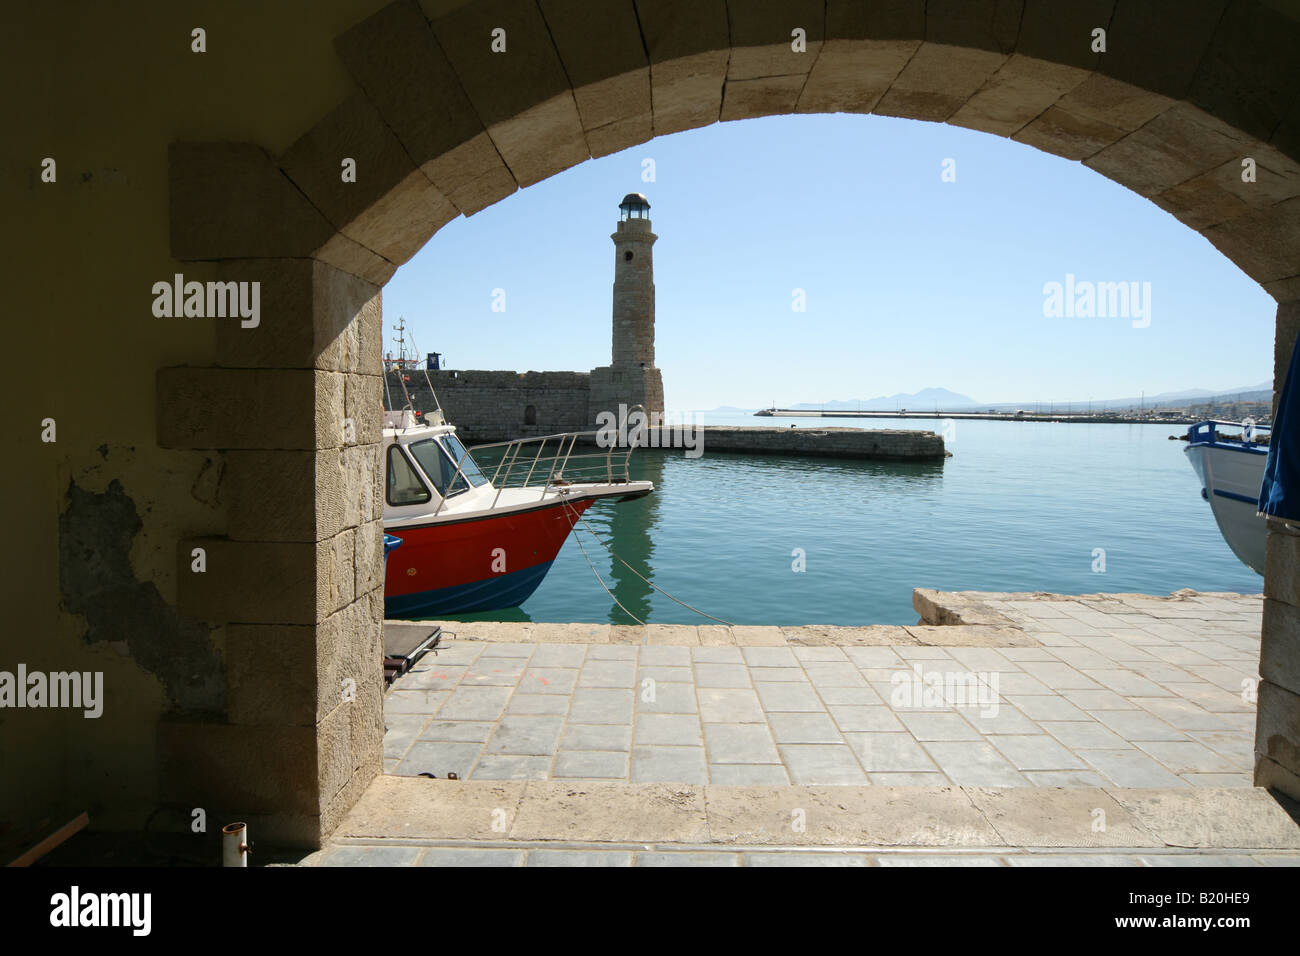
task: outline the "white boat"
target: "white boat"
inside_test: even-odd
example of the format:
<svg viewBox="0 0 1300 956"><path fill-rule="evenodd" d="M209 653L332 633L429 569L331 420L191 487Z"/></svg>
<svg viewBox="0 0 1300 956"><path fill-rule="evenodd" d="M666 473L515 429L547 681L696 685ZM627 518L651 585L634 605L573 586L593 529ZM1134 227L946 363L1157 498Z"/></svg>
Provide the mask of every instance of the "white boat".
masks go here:
<svg viewBox="0 0 1300 956"><path fill-rule="evenodd" d="M1251 569L1262 575L1265 567L1266 521L1258 510L1268 448L1267 426L1223 421L1205 421L1190 427L1185 451L1202 484L1202 497L1208 501L1220 531L1233 553ZM1217 431L1222 425L1241 430L1240 436L1225 436Z"/></svg>

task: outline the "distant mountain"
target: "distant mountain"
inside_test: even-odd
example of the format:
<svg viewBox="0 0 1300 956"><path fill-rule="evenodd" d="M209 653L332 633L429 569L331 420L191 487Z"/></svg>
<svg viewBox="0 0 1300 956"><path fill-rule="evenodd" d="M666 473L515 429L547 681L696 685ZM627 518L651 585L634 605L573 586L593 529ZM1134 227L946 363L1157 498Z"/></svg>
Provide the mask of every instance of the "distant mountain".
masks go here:
<svg viewBox="0 0 1300 956"><path fill-rule="evenodd" d="M797 410L815 410L822 409L883 411L905 409L917 410L938 408L945 409L977 404L970 397L942 388L926 388L914 393L904 393L859 400L837 400L824 403L802 403L790 407Z"/></svg>
<svg viewBox="0 0 1300 956"><path fill-rule="evenodd" d="M1206 389L1192 389L1115 399L1032 401L981 404L967 396L942 388L927 388L915 393L904 393L859 400L837 400L824 403L804 403L788 406L791 410L840 410L891 411L905 409L916 411L932 410L953 411L995 410L1002 411L1052 406L1061 408L1126 409L1130 407L1182 406L1210 401L1272 401L1272 382L1226 391L1214 391Z"/></svg>

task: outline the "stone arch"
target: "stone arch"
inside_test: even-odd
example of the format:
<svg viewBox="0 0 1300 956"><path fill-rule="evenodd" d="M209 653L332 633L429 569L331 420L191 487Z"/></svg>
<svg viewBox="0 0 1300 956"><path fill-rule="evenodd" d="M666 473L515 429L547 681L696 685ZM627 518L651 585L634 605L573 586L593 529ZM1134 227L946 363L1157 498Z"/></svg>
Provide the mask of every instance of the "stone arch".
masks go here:
<svg viewBox="0 0 1300 956"><path fill-rule="evenodd" d="M1066 6L1054 0L616 0L594 5L576 0L396 0L336 38L336 52L356 85L353 92L279 156L250 143L174 143L170 151L171 249L178 260L218 260L221 278L261 281L264 320L257 329L219 326L217 366L162 369L158 374L159 442L165 447L223 449L234 494L226 537L207 541L234 571L186 583L182 610L231 627L229 724L165 726L177 752L215 736L276 753L312 782L292 792L242 779L241 808L265 813L271 833L311 844L323 837L379 769L382 732L377 635L382 615L381 499L378 484L382 284L443 225L582 161L712 122L786 113L856 112L945 122L1000 135L1088 166L1160 206L1206 238L1278 300L1275 388L1300 325L1300 74L1300 23L1265 0L1079 0ZM1300 797L1300 656L1285 643L1300 610L1296 537L1271 530L1255 779ZM276 641L312 678L274 696L257 682L253 654ZM337 703L337 682L355 673L359 690L350 707ZM1242 182L1242 160L1255 160L1257 182ZM355 183L339 175L344 160L356 162ZM1106 52L1093 50L1095 29L1106 31ZM491 49L496 29L504 29L505 52Z"/></svg>

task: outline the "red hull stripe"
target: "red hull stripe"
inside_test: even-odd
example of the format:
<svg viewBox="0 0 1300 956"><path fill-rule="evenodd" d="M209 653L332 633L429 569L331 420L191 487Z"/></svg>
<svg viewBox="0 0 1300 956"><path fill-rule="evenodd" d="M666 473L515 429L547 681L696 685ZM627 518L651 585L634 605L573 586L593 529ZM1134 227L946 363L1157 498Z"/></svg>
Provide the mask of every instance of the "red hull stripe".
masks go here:
<svg viewBox="0 0 1300 956"><path fill-rule="evenodd" d="M591 505L592 498L494 517L409 528L387 528L387 532L401 538L403 543L387 556L385 595L392 597L463 585L553 561L579 515Z"/></svg>

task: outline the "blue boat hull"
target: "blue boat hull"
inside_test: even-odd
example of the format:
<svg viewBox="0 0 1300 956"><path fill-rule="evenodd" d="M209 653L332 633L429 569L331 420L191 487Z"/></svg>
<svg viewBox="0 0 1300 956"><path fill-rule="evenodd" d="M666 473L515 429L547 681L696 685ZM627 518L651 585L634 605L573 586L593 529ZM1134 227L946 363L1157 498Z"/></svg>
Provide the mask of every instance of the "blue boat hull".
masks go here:
<svg viewBox="0 0 1300 956"><path fill-rule="evenodd" d="M495 610L517 606L531 596L548 572L553 562L549 561L523 569L472 582L426 591L385 598L385 614L387 618L402 619Z"/></svg>

